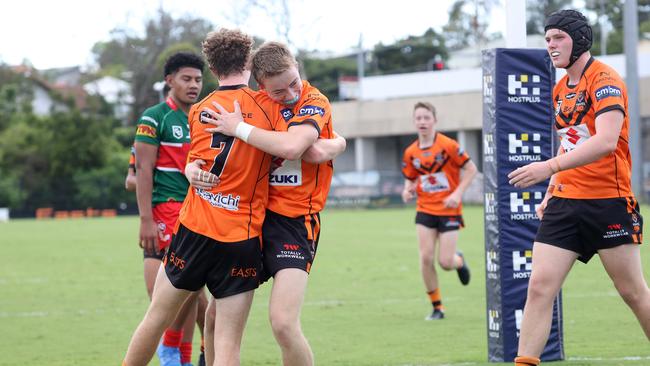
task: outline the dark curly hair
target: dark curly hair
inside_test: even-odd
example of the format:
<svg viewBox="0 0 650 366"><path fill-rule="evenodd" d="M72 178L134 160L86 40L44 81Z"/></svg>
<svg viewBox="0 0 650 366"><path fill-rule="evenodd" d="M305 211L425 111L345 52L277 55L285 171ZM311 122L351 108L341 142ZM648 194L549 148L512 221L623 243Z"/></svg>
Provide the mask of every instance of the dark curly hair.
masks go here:
<svg viewBox="0 0 650 366"><path fill-rule="evenodd" d="M178 52L169 57L166 61L164 65L164 75L165 77L178 71L180 68L187 67L198 69L203 72L205 64L201 57L193 53L185 52Z"/></svg>
<svg viewBox="0 0 650 366"><path fill-rule="evenodd" d="M202 43L202 52L207 61L210 68L218 76L222 77L243 72L246 67L253 43L252 37L238 30L231 30L223 28L214 32L210 32Z"/></svg>

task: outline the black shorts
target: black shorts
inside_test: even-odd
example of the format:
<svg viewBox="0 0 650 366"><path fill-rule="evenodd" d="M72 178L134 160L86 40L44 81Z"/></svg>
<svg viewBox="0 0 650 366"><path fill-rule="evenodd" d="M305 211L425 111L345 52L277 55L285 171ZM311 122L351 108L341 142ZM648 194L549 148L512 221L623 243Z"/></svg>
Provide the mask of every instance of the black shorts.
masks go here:
<svg viewBox="0 0 650 366"><path fill-rule="evenodd" d="M579 261L587 263L598 250L605 249L632 243L641 244L643 220L639 210L638 202L632 198L584 199L573 199L552 197L548 202L534 241L551 245L572 251L579 254Z"/></svg>
<svg viewBox="0 0 650 366"><path fill-rule="evenodd" d="M171 243L163 261L168 278L174 287L191 291L198 291L204 284L215 298L223 298L256 289L259 285L259 277L261 270L261 246L259 237L237 242L221 242L191 231L181 224Z"/></svg>
<svg viewBox="0 0 650 366"><path fill-rule="evenodd" d="M458 230L464 226L464 222L461 215L449 216L443 216L433 215L421 212L416 212L415 223L420 224L429 228L436 229L440 233L456 230Z"/></svg>
<svg viewBox="0 0 650 366"><path fill-rule="evenodd" d="M263 226L263 274L262 281L266 281L280 270L288 268L298 268L309 273L316 254L320 232L320 217L318 213L295 218L287 217L267 210Z"/></svg>

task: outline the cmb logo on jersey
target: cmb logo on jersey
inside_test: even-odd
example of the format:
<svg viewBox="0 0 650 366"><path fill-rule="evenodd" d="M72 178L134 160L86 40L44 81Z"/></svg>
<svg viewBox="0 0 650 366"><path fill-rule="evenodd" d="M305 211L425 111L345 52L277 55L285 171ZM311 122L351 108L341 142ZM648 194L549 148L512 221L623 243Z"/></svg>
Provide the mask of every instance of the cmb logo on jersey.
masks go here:
<svg viewBox="0 0 650 366"><path fill-rule="evenodd" d="M508 133L508 161L513 162L530 162L541 161L541 133L523 133L519 134L513 133Z"/></svg>
<svg viewBox="0 0 650 366"><path fill-rule="evenodd" d="M540 94L540 88L541 80L540 75L533 74L529 76L525 74L520 75L508 74L508 102L513 103L537 103L541 102Z"/></svg>
<svg viewBox="0 0 650 366"><path fill-rule="evenodd" d="M529 279L532 269L532 250L525 250L523 251L512 251L513 278L514 279Z"/></svg>
<svg viewBox="0 0 650 366"><path fill-rule="evenodd" d="M540 205L543 198L543 193L540 191L535 191L531 192L510 192L510 213L511 211L510 219L514 221L531 220L537 220L538 218L535 211Z"/></svg>
<svg viewBox="0 0 650 366"><path fill-rule="evenodd" d="M608 85L600 88L595 92L595 96L597 100L598 101L610 97L621 97L622 93L621 94L621 89L615 86Z"/></svg>

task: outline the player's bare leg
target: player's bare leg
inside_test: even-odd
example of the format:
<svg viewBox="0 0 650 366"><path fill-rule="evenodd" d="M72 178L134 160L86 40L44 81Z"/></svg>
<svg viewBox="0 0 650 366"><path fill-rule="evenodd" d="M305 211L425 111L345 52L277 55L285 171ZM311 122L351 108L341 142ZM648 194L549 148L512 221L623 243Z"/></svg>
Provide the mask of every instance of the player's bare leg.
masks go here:
<svg viewBox="0 0 650 366"><path fill-rule="evenodd" d="M419 255L421 272L425 287L428 293L438 288L438 281L435 266L435 242L438 235L437 230L429 228L423 225L416 224L417 233L419 245Z"/></svg>
<svg viewBox="0 0 650 366"><path fill-rule="evenodd" d="M526 304L524 309L519 342L518 356L539 357L547 341L550 332L552 317L553 303L567 275L579 255L574 252L546 244L535 242L533 248L532 272L528 288Z"/></svg>
<svg viewBox="0 0 650 366"><path fill-rule="evenodd" d="M182 306L178 314L171 327L175 330L175 326L179 326L183 333L180 346L181 364L191 363L192 346L195 324L197 316L197 309L199 292L198 291L191 294Z"/></svg>
<svg viewBox="0 0 650 366"><path fill-rule="evenodd" d="M309 274L298 268L287 268L279 271L275 274L270 298L269 315L274 336L281 349L284 366L310 366L314 364L312 351L301 329L300 316Z"/></svg>
<svg viewBox="0 0 650 366"><path fill-rule="evenodd" d="M176 289L168 279L163 267L161 266L159 270L151 302L143 321L141 322L133 335L124 360L124 364L128 366L146 366L153 356L159 341L165 329L171 324L183 303L191 293L190 291Z"/></svg>
<svg viewBox="0 0 650 366"><path fill-rule="evenodd" d="M444 232L439 234L438 262L441 267L442 268L447 271L459 268L463 265L463 260L457 253L457 246L459 231L456 230Z"/></svg>
<svg viewBox="0 0 650 366"><path fill-rule="evenodd" d="M644 278L640 256L640 250L639 245L634 244L630 244L602 250L598 252L603 265L608 273L620 295L634 313L647 337L650 341L650 290Z"/></svg>
<svg viewBox="0 0 650 366"><path fill-rule="evenodd" d="M219 299L215 299L215 324L219 324L214 328L214 351L215 355L214 366L240 366L240 350L243 333L250 309L252 303L254 291L252 290L247 292Z"/></svg>
<svg viewBox="0 0 650 366"><path fill-rule="evenodd" d="M205 353L205 357L206 365L212 366L215 358L214 345L215 319L216 314L215 301L214 297L210 296L205 312L204 333Z"/></svg>
<svg viewBox="0 0 650 366"><path fill-rule="evenodd" d="M144 279L147 292L150 299L151 299L157 275L162 262L156 258L144 258L143 264L144 270Z"/></svg>

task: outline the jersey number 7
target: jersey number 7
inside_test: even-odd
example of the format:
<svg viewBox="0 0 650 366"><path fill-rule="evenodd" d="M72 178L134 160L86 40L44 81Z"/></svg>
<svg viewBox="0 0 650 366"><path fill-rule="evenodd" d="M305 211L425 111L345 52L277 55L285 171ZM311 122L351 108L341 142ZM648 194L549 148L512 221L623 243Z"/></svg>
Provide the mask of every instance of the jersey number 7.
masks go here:
<svg viewBox="0 0 650 366"><path fill-rule="evenodd" d="M213 174L220 177L227 162L227 160L234 142L235 138L230 136L225 135L220 133L214 133L212 137L211 148L220 150L220 152L215 156L214 163L210 171Z"/></svg>

